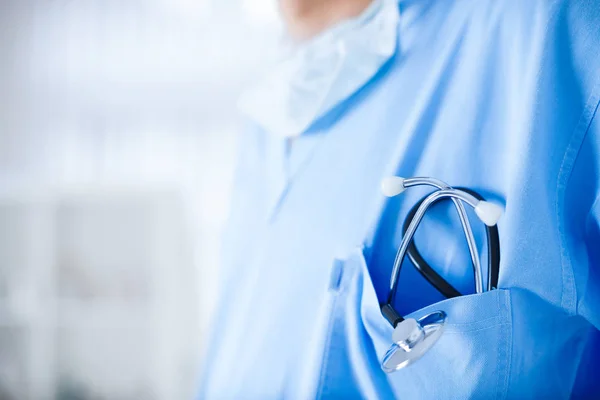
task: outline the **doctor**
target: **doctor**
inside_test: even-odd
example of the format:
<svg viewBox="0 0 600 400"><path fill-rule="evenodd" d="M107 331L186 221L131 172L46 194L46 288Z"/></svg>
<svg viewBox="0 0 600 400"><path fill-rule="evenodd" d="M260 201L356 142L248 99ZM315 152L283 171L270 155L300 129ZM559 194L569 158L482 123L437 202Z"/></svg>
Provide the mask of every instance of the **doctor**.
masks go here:
<svg viewBox="0 0 600 400"><path fill-rule="evenodd" d="M596 1L322 0L280 0L282 14L299 45L297 51L242 97L240 107L248 119L248 128L241 136L240 158L224 261L221 294L202 380L200 399L417 398L559 398L599 396L597 377L600 317L600 4ZM498 289L475 294L469 250L451 202L439 203L428 215L414 238L426 260L465 296L446 299L410 267L402 270L395 304L400 313L417 318L437 309L448 314L442 337L419 361L390 375L379 367L393 333L378 306L384 299L406 215L426 192L415 188L389 200L380 193L381 180L392 175L436 177L454 186L467 187L504 206L505 212L499 223L501 261ZM485 229L473 223L476 242L485 260Z"/></svg>

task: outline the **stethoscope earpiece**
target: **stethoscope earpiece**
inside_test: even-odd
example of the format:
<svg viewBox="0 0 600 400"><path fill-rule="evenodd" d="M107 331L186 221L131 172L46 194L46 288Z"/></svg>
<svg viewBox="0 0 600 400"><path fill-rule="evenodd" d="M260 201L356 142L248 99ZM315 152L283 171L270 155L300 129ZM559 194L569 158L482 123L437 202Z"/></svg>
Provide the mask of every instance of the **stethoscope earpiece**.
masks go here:
<svg viewBox="0 0 600 400"><path fill-rule="evenodd" d="M381 184L381 189L383 194L387 197L394 197L402 193L405 189L404 182L404 178L396 176L392 176L394 177L389 177L384 179Z"/></svg>
<svg viewBox="0 0 600 400"><path fill-rule="evenodd" d="M474 210L476 214L483 223L488 226L495 226L502 215L504 211L503 207L497 204L485 201L479 201L479 203L475 206Z"/></svg>

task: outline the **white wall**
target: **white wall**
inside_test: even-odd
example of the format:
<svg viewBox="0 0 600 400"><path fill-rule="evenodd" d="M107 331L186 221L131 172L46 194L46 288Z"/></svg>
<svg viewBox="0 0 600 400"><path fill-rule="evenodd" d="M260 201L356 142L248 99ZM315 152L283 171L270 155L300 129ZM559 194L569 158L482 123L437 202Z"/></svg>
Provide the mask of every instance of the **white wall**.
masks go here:
<svg viewBox="0 0 600 400"><path fill-rule="evenodd" d="M281 28L276 20L274 0L130 0L49 1L45 0L0 0L0 236L0 398L56 398L57 386L70 384L92 399L168 399L192 397L217 285L220 234L227 212L230 177L234 166L235 134L239 127L233 104L244 83L258 75L258 71L277 55L277 40Z"/></svg>

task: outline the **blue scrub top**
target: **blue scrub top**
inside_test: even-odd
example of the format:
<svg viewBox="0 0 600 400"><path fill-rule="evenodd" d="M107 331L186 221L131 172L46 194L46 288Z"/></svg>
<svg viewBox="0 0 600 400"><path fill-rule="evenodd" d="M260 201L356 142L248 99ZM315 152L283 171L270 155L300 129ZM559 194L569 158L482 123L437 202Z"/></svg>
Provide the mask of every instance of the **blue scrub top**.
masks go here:
<svg viewBox="0 0 600 400"><path fill-rule="evenodd" d="M598 330L600 323L600 117L597 112L600 96L600 3L596 1L477 1L401 0L397 52L365 86L311 126L306 133L290 142L252 126L241 136L241 152L224 258L222 287L199 398L229 399L328 398L562 398L597 395ZM378 365L391 342L392 328L380 313L379 304L387 295L388 282L406 213L428 190L415 188L389 200L380 193L380 181L389 175L429 176L478 191L483 196L506 206L500 222L501 264L499 289L475 295L472 270L466 243L453 207L443 202L432 210L419 229L415 240L426 260L467 296L445 300L406 262L402 269L396 307L400 312L418 317L436 309L448 312L447 327L437 344L412 366L388 375ZM480 254L486 256L484 229L471 214Z"/></svg>

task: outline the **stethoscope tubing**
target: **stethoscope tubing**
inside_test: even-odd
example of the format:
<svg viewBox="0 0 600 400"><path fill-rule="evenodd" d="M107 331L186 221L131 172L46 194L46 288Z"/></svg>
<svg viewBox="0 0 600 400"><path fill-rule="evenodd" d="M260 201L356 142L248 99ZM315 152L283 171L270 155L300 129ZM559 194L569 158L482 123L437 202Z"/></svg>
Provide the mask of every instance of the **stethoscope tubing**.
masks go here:
<svg viewBox="0 0 600 400"><path fill-rule="evenodd" d="M432 193L423 199L422 203L418 208L413 219L412 219L397 251L390 279L388 299L388 304L393 304L401 266L403 260L416 231L425 214L430 207L437 202L445 198L452 198L466 203L475 208L480 200L471 194L465 191L449 188L451 189L441 189Z"/></svg>
<svg viewBox="0 0 600 400"><path fill-rule="evenodd" d="M463 295L442 277L431 267L418 250L413 238L407 250L407 256L413 265L427 281L439 291L447 298L457 297ZM486 226L488 273L487 289L490 290L497 287L499 272L500 255L498 226ZM410 221L414 218L416 211L422 203L421 199L409 212L403 226L403 235L405 235ZM484 200L477 192L464 188L455 188L469 193L480 200Z"/></svg>
<svg viewBox="0 0 600 400"><path fill-rule="evenodd" d="M482 293L484 289L483 284L483 278L481 265L473 232L463 203L459 199L453 198L451 199L455 206L466 238L472 263L475 280L475 285L476 293ZM442 181L434 178L422 177L416 177L412 178L408 178L404 180L404 186L408 188L414 186L433 186L439 190L448 189L452 189L449 185ZM412 257L413 252L409 251L409 257L413 262Z"/></svg>

